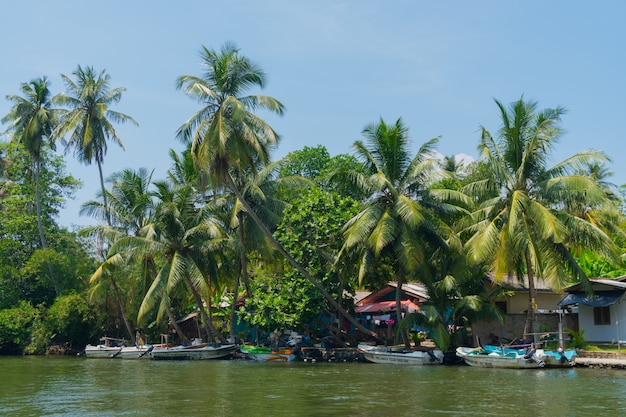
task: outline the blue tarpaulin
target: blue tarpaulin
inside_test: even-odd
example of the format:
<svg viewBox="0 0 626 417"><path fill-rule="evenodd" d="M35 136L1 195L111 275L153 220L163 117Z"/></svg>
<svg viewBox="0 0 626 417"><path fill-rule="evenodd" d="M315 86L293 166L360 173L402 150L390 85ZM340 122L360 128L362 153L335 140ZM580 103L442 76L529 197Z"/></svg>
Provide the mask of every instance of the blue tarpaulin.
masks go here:
<svg viewBox="0 0 626 417"><path fill-rule="evenodd" d="M621 298L624 293L624 290L614 290L610 291L596 291L593 296L591 296L584 292L574 292L570 293L557 304L562 306L576 304L581 304L592 307L606 307L615 304Z"/></svg>

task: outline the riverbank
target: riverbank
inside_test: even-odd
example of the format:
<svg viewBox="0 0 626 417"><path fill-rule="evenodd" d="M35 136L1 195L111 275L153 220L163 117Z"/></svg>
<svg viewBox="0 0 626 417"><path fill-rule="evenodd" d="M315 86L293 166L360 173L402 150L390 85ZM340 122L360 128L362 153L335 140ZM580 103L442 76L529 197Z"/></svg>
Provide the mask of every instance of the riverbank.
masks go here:
<svg viewBox="0 0 626 417"><path fill-rule="evenodd" d="M626 352L622 353L612 352L579 350L577 352L577 356L575 359L576 366L583 366L593 368L618 369L626 369Z"/></svg>

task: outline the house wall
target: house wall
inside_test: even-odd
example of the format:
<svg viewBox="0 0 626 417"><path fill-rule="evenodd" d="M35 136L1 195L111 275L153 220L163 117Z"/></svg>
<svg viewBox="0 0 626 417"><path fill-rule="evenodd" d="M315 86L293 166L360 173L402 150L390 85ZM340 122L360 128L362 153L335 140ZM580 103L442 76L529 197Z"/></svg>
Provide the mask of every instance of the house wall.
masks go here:
<svg viewBox="0 0 626 417"><path fill-rule="evenodd" d="M626 341L626 301L624 295L619 302L610 307L610 316L611 324L607 325L595 325L593 307L583 305L579 305L578 309L579 321L579 328L584 330L583 336L585 340L590 342L615 343L619 340Z"/></svg>
<svg viewBox="0 0 626 417"><path fill-rule="evenodd" d="M506 314L504 323L494 320L483 320L472 325L473 345L477 344L477 337L480 344L495 344L506 343L523 338L526 321L526 314ZM550 333L557 333L560 319L559 314L539 314L536 316L539 329L544 330ZM569 329L578 330L578 319L577 314L564 314L562 318L562 325L565 339L569 340L569 335L565 329ZM558 339L557 335L552 334L549 336Z"/></svg>
<svg viewBox="0 0 626 417"><path fill-rule="evenodd" d="M507 314L523 314L528 308L528 292L518 292L507 299ZM555 310L560 309L557 303L564 298L565 294L555 293L538 293L536 297L536 301L539 309L546 310Z"/></svg>

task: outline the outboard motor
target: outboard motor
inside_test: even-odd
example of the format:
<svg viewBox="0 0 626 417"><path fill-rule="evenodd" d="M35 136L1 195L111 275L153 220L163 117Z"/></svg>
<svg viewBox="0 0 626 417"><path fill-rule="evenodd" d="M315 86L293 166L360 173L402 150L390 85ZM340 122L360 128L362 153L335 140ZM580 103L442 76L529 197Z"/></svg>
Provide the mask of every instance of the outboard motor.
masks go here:
<svg viewBox="0 0 626 417"><path fill-rule="evenodd" d="M439 360L435 355L433 350L431 349L429 349L426 351L429 356L431 361L439 361Z"/></svg>
<svg viewBox="0 0 626 417"><path fill-rule="evenodd" d="M535 361L540 367L544 367L545 363L536 355L536 350L535 348L532 344L527 350L525 356L524 354L524 359L531 360Z"/></svg>

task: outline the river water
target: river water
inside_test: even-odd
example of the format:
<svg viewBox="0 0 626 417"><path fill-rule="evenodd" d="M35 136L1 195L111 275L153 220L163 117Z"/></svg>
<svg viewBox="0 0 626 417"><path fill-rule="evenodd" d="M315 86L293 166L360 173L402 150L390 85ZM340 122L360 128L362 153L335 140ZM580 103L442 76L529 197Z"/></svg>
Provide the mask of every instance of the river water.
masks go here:
<svg viewBox="0 0 626 417"><path fill-rule="evenodd" d="M486 369L463 366L402 366L360 363L261 363L237 360L183 361L168 361L33 357L0 357L0 416L330 416L587 416L602 417L626 415L626 371L581 368L524 370Z"/></svg>

